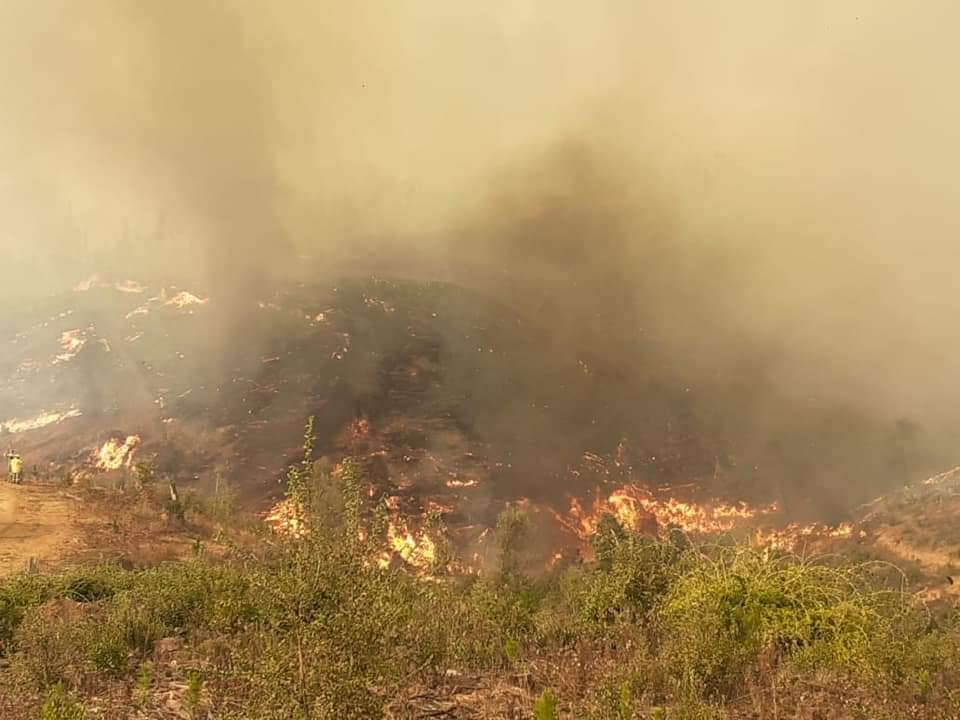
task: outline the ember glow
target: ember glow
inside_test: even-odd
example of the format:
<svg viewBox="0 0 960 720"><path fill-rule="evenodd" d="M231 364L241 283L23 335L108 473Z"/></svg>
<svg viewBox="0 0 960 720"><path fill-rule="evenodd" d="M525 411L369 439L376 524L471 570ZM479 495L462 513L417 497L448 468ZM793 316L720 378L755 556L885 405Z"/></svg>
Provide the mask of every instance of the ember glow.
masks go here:
<svg viewBox="0 0 960 720"><path fill-rule="evenodd" d="M106 471L115 471L124 467L129 468L133 461L137 448L142 440L139 435L130 435L122 442L115 438L108 440L99 450L95 458L95 464L97 468Z"/></svg>
<svg viewBox="0 0 960 720"><path fill-rule="evenodd" d="M614 516L624 527L636 531L654 531L667 528L677 528L685 532L706 534L731 531L745 521L778 512L777 504L755 507L743 502L733 504L722 502L701 504L679 500L672 497L661 500L645 489L632 485L626 485L619 488L606 497L597 497L588 508L578 499L571 499L569 519L563 522L582 538L589 537L597 528L600 518L605 514Z"/></svg>

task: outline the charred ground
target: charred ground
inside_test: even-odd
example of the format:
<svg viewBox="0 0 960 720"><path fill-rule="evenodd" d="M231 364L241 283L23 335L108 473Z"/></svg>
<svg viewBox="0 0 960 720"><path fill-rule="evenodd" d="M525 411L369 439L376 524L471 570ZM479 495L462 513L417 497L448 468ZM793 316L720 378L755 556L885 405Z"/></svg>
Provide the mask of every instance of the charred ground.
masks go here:
<svg viewBox="0 0 960 720"><path fill-rule="evenodd" d="M231 478L249 505L263 505L280 494L284 467L297 458L296 440L306 416L317 417L318 451L335 459L347 454L366 456L382 492L403 499L404 510L418 516L431 506L444 508L455 524L490 524L505 503L525 498L564 509L570 496L585 496L604 486L627 482L669 489L687 498L779 503L792 513L838 519L845 510L905 478L908 462L934 464L935 459L911 456L909 432L839 407L783 407L791 420L788 438L775 426L760 432L742 412L756 405L757 387L691 387L666 369L655 367L641 342L625 357L598 355L589 347L559 353L548 326L488 297L448 284L354 278L335 284L298 285L252 295L246 308L230 307L228 319L215 300L174 287L156 293L135 284L92 282L85 290L54 297L17 316L22 325L7 330L11 351L4 356L4 414L25 420L49 413L83 413L40 429L10 434L9 438L42 472L83 472L94 452L111 437L141 436L138 452L180 482L210 488L217 474Z"/></svg>
<svg viewBox="0 0 960 720"><path fill-rule="evenodd" d="M296 443L306 416L316 416L319 452L334 457L359 450L384 458L383 478L395 485L413 482L424 495L437 491L436 485L464 473L475 475L474 506L524 498L565 506L568 497L591 492L597 484L629 481L649 487L694 488L693 497L780 503L791 516L836 521L851 508L909 479L948 465L943 457L924 450L920 427L906 420L871 416L839 403L778 397L759 373L749 385L745 377L719 376L711 383L693 384L659 358L655 338L640 337L616 357L590 345L557 347L548 317L536 316L487 296L451 284L347 277L337 283L261 288L240 309L233 303L227 312L200 290L94 281L80 290L53 297L6 318L7 350L2 357L0 399L7 422L7 439L39 467L78 470L110 436L141 435L140 457L154 457L162 470L185 482L209 483L215 472L231 476L250 503L261 503L278 494L285 465L296 459ZM70 411L80 414L35 430L9 423ZM616 460L603 467L584 462L585 455Z"/></svg>

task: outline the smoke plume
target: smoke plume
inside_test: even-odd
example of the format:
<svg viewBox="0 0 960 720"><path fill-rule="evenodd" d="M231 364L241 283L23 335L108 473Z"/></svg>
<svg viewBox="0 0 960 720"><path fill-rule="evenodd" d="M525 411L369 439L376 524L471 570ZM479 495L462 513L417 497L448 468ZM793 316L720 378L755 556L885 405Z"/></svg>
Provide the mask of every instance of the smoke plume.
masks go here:
<svg viewBox="0 0 960 720"><path fill-rule="evenodd" d="M500 298L550 331L547 352L585 356L614 382L645 382L654 375L719 409L713 421L755 438L757 457L777 456L799 476L817 475L818 456L832 468L823 484L840 483L886 442L882 434L858 435L860 426L916 427L938 461L953 455L959 395L954 366L960 338L954 327L960 304L953 279L960 257L960 218L952 195L960 142L955 131L960 95L951 77L960 58L952 34L960 13L951 2L926 2L922 12L893 0L780 4L751 0L740 4L524 1L459 4L430 0L361 3L182 0L7 0L0 8L0 156L5 172L0 188L0 243L12 275L3 292L8 303L76 281L79 272L104 266L198 280L226 302L239 302L269 284L354 270L455 280Z"/></svg>

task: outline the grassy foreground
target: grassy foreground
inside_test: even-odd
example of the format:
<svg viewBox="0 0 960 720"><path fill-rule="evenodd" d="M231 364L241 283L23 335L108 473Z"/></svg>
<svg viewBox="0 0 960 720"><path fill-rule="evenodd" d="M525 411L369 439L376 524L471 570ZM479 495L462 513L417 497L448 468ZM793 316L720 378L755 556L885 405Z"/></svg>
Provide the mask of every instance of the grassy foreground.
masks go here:
<svg viewBox="0 0 960 720"><path fill-rule="evenodd" d="M248 719L484 717L687 720L732 717L777 718L960 718L960 639L952 610L932 612L901 588L897 574L881 566L809 561L739 545L695 546L679 535L657 540L635 536L607 517L593 539L597 562L559 567L545 576L529 577L522 572L526 521L521 512L506 512L496 529L498 564L480 578L448 576L444 552L428 578L377 566L384 530L382 513L363 506L359 470L350 463L337 479L300 470L293 473L290 486L314 530L306 539L265 543L215 562L205 559L138 570L109 566L82 567L54 575L23 575L0 579L0 717L75 720L95 718L197 718Z"/></svg>

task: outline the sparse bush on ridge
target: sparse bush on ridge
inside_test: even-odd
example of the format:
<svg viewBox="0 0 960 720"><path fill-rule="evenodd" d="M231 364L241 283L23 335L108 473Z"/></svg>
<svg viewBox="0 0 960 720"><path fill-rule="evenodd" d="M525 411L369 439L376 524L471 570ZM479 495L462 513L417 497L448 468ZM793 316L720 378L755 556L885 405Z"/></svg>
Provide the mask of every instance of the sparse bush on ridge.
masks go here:
<svg viewBox="0 0 960 720"><path fill-rule="evenodd" d="M741 546L696 547L678 535L659 540L637 536L605 517L593 540L597 562L561 567L539 578L521 572L526 517L515 509L504 514L496 528L500 558L497 570L477 579L440 575L427 581L401 570L380 568L375 560L383 545L376 504L364 506L361 465L347 461L336 477L313 468L308 447L291 489L311 518L311 534L262 549L257 560L240 555L219 564L205 559L135 571L108 565L74 569L58 575L14 576L0 580L0 652L12 665L0 674L0 692L35 692L44 717L83 717L81 700L114 682L130 687L130 702L145 705L156 682L159 641L174 638L193 657L191 670L181 678L190 712L215 709L217 718L379 718L387 701L413 682L431 682L448 672L508 673L535 661L557 663L567 656L577 679L556 675L570 687L542 683L527 708L539 717L557 717L559 698L586 719L619 720L636 717L718 718L751 687L771 688L792 675L866 689L878 703L929 703L946 718L954 711L960 648L954 623L932 618L897 585L884 585L870 567L816 562Z"/></svg>

